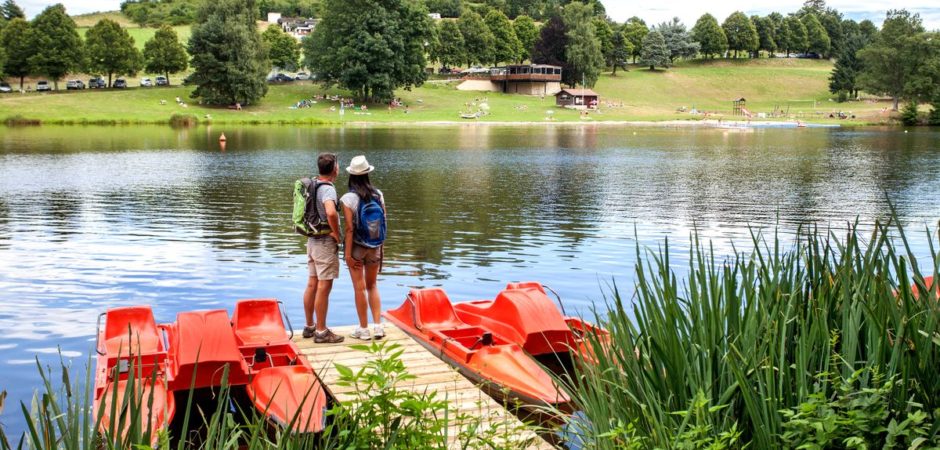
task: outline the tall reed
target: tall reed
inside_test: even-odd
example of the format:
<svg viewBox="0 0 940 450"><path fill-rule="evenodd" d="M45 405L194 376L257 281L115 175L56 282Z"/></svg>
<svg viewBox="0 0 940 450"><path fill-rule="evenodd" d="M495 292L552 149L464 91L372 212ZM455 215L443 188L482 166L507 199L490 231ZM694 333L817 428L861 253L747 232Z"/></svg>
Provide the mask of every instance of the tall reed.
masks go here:
<svg viewBox="0 0 940 450"><path fill-rule="evenodd" d="M921 422L932 442L938 438L936 411L940 405L940 315L936 285L926 286L923 277L936 274L940 260L935 248L936 238L928 229L930 261L916 261L901 226L879 223L867 238L853 224L843 236L813 228L801 230L794 244L785 248L778 235L768 239L756 232L752 234L754 250L719 259L711 246L692 236L688 275L680 279L672 269L668 246L655 253L637 249L635 293L628 297L614 284L607 299L608 312L596 319L610 331L610 343L593 341L596 362L584 361L579 365L580 383L569 383L579 413L570 429L579 432L578 441L591 448L785 448L784 431L798 429L792 420L827 420L825 413L808 418L793 413L811 404L840 395L832 385L853 386L859 393L878 388L885 413L878 424L886 429L913 414L925 414ZM912 443L886 432L867 437L867 445L894 449L884 442ZM832 445L805 448L848 448L843 441ZM849 422L857 412L844 412ZM845 426L844 422L832 421L831 427ZM836 415L845 411L830 408Z"/></svg>

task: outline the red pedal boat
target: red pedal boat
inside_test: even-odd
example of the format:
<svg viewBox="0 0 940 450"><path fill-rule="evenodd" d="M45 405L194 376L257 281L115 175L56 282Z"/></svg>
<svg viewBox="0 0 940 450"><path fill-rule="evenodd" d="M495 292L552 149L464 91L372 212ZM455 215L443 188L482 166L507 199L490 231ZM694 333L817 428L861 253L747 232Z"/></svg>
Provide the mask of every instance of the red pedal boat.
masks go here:
<svg viewBox="0 0 940 450"><path fill-rule="evenodd" d="M114 432L126 437L133 424L127 415L133 405L140 405L139 429L142 435L149 431L152 446L157 443L159 432L168 428L174 419L178 393L185 402L191 390L197 396L206 390L220 387L227 369L229 386L234 390L242 390L255 408L276 425L301 433L318 433L324 429L327 397L315 373L291 340L282 320L279 302L273 299L239 300L232 319L225 310L181 312L174 323L157 326L150 306L114 308L99 316L95 401L95 412L103 411L100 431L107 437ZM100 318L105 318L105 327L101 328ZM121 430L115 427L122 422Z"/></svg>
<svg viewBox="0 0 940 450"><path fill-rule="evenodd" d="M563 316L538 283L512 283L494 299L453 304L442 289L412 290L400 308L386 311L383 315L445 361L454 366L467 377L490 387L489 391L499 397L507 390L509 398L530 406L548 405L561 408L566 407L570 399L557 385L552 378L532 357L536 358L550 368L564 370L561 365L551 365L552 360L571 361L572 353L588 351L582 335L590 330L604 340L606 332L578 319Z"/></svg>

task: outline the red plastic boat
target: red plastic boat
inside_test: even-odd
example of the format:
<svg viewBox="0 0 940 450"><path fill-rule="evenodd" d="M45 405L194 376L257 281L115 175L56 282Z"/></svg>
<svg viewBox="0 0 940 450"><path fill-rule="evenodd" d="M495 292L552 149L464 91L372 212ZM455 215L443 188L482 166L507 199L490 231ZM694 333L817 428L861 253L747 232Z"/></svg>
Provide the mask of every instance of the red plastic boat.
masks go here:
<svg viewBox="0 0 940 450"><path fill-rule="evenodd" d="M271 299L237 301L232 319L225 310L181 312L174 323L157 326L150 306L114 308L101 315L105 320L104 330L99 326L97 350L99 354L96 373L95 412L102 410L101 433L114 432L112 423L130 422L126 415L130 405L141 405L140 430L150 432L152 444L156 444L159 431L171 426L176 410L176 394L186 400L191 391L197 396L204 391L222 386L224 373L228 374L227 384L234 390L242 390L253 406L276 425L302 433L317 433L324 429L327 397L315 373L290 339L277 300ZM124 423L119 432L126 436L132 424Z"/></svg>
<svg viewBox="0 0 940 450"><path fill-rule="evenodd" d="M453 304L442 289L412 290L398 309L386 311L383 315L445 361L454 366L469 378L490 387L489 391L499 397L506 391L509 397L530 406L550 405L564 408L570 399L556 384L548 373L532 357L546 361L571 359L572 353L586 351L581 334L589 330L606 337L606 332L577 319L563 317L538 283L509 284L495 299Z"/></svg>

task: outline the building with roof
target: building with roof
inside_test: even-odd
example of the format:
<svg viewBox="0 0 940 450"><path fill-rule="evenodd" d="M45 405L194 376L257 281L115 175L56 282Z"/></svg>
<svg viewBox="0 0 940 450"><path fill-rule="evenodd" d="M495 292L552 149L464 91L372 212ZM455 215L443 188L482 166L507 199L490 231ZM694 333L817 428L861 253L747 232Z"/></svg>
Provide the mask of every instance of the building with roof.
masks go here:
<svg viewBox="0 0 940 450"><path fill-rule="evenodd" d="M461 90L474 90L498 92L526 95L553 95L561 90L562 67L558 66L530 64L531 65L511 65L491 68L489 71L478 76L469 77L457 88Z"/></svg>
<svg viewBox="0 0 940 450"><path fill-rule="evenodd" d="M596 109L599 102L599 94L590 89L575 89L563 89L555 94L556 100L556 106L579 109Z"/></svg>

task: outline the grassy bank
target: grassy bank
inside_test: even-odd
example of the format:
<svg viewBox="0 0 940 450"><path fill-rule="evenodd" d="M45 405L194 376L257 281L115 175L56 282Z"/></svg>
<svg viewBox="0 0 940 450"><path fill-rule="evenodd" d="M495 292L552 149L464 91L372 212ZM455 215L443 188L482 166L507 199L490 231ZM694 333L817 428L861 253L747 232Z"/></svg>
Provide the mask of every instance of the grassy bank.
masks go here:
<svg viewBox="0 0 940 450"><path fill-rule="evenodd" d="M710 112L709 118L742 119L731 116L732 100L745 97L751 113L789 112L790 116L812 122L851 124L883 123L889 117L881 112L886 103L858 102L839 104L830 101L826 83L832 65L825 61L777 58L773 60L688 62L667 71L650 71L638 68L612 76L606 73L595 87L602 97L601 111L584 118L576 111L555 108L553 96L544 98L494 93L457 91L455 83L435 79L416 89L397 93L409 107L390 110L384 105L369 105L369 111L348 111L341 118L334 102L320 102L309 108L291 109L298 101L320 94L344 95L342 91L307 82L271 86L268 95L257 104L238 111L214 107L203 107L187 99L192 88L179 86L180 77L174 77L175 86L167 88L137 88L138 79L129 79L128 90L92 90L48 93L10 94L0 96L0 119L15 116L48 124L115 123L167 123L173 114L185 114L217 123L298 124L462 122L459 114L485 98L491 113L478 121L495 122L545 122L548 117L557 122L702 120L704 115L681 112L682 108ZM828 119L828 114L843 110L856 116L855 120ZM175 97L181 97L188 105L185 109L175 103Z"/></svg>
<svg viewBox="0 0 940 450"><path fill-rule="evenodd" d="M84 38L86 31L93 26L100 20L107 19L117 22L122 28L126 29L134 40L136 46L139 50L143 50L145 42L153 37L158 28L154 27L142 27L134 23L124 15L116 10L108 12L92 13L74 16L72 18L76 22L78 34ZM191 25L173 26L181 42L187 42L191 33Z"/></svg>

